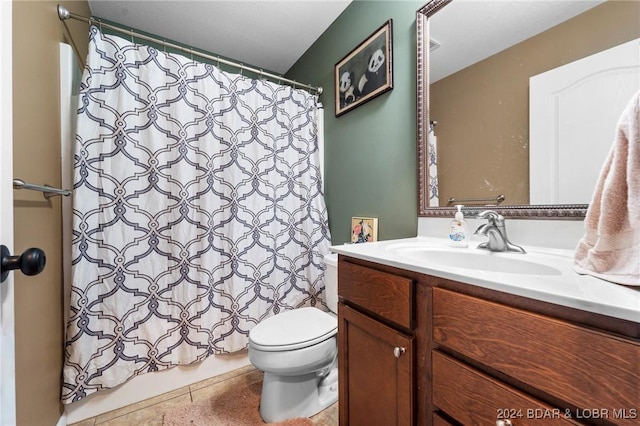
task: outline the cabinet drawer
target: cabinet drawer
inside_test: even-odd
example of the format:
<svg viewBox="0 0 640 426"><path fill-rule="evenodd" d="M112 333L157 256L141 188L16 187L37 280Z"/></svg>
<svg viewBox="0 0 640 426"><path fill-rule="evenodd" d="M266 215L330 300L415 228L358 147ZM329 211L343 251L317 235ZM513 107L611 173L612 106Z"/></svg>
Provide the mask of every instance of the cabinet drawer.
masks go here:
<svg viewBox="0 0 640 426"><path fill-rule="evenodd" d="M573 421L565 419L563 410L555 409L540 402L441 353L433 352L433 404L464 425L495 425L498 419L510 419L514 425L576 425Z"/></svg>
<svg viewBox="0 0 640 426"><path fill-rule="evenodd" d="M608 419L616 424L637 424L640 419L640 342L621 338L537 314L437 288L433 292L433 336L436 344L450 349L581 409L583 414L589 415L594 409L606 414Z"/></svg>
<svg viewBox="0 0 640 426"><path fill-rule="evenodd" d="M413 280L343 261L339 263L338 272L339 276L338 293L342 299L360 307L407 329L413 329L413 305L414 285Z"/></svg>

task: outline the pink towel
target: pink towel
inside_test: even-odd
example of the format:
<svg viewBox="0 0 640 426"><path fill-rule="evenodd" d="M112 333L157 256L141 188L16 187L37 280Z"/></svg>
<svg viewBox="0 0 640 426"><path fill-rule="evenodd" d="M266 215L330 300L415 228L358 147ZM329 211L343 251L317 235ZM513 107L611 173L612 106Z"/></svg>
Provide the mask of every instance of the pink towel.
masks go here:
<svg viewBox="0 0 640 426"><path fill-rule="evenodd" d="M618 121L615 140L602 169L590 204L585 219L585 234L578 243L575 254L575 271L581 274L587 274L619 284L640 286L640 97L640 91L631 100Z"/></svg>

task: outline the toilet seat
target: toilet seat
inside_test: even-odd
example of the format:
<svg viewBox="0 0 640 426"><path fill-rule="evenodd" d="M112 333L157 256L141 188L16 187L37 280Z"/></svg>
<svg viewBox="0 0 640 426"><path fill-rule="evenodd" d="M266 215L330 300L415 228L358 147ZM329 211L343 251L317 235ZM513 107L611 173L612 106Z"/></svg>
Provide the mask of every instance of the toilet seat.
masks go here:
<svg viewBox="0 0 640 426"><path fill-rule="evenodd" d="M295 350L314 345L331 337L337 333L337 322L336 318L321 310L311 307L305 307L278 314L263 321L254 327L249 333L249 345L255 349L270 352Z"/></svg>

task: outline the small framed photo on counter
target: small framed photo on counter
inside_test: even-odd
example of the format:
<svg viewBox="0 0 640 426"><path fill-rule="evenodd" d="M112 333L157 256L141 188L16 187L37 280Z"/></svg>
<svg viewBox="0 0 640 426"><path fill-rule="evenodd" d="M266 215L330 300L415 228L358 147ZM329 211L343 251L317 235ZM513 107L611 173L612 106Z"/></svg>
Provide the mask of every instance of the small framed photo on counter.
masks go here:
<svg viewBox="0 0 640 426"><path fill-rule="evenodd" d="M352 217L351 224L351 243L360 243L373 242L377 241L378 235L378 218L360 217Z"/></svg>

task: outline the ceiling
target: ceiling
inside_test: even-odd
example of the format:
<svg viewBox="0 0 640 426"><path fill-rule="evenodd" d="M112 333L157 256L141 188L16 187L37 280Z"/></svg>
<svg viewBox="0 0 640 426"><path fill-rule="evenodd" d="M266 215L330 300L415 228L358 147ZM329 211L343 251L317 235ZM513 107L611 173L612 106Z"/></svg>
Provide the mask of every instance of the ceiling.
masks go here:
<svg viewBox="0 0 640 426"><path fill-rule="evenodd" d="M164 38L217 54L251 66L282 74L286 73L342 12L352 0L160 0L88 0L93 15ZM431 37L441 45L431 52L430 81L435 81L513 45L601 3L606 0L456 0L436 13L430 24Z"/></svg>
<svg viewBox="0 0 640 426"><path fill-rule="evenodd" d="M248 65L282 74L286 73L291 67L321 35L349 4L352 0L252 0L149 1L143 0L88 0L93 16L105 19L164 38L223 56Z"/></svg>
<svg viewBox="0 0 640 426"><path fill-rule="evenodd" d="M518 43L579 14L605 1L606 0L455 0L435 14L430 20L429 29L431 39L440 45L430 52L430 81L434 82Z"/></svg>

